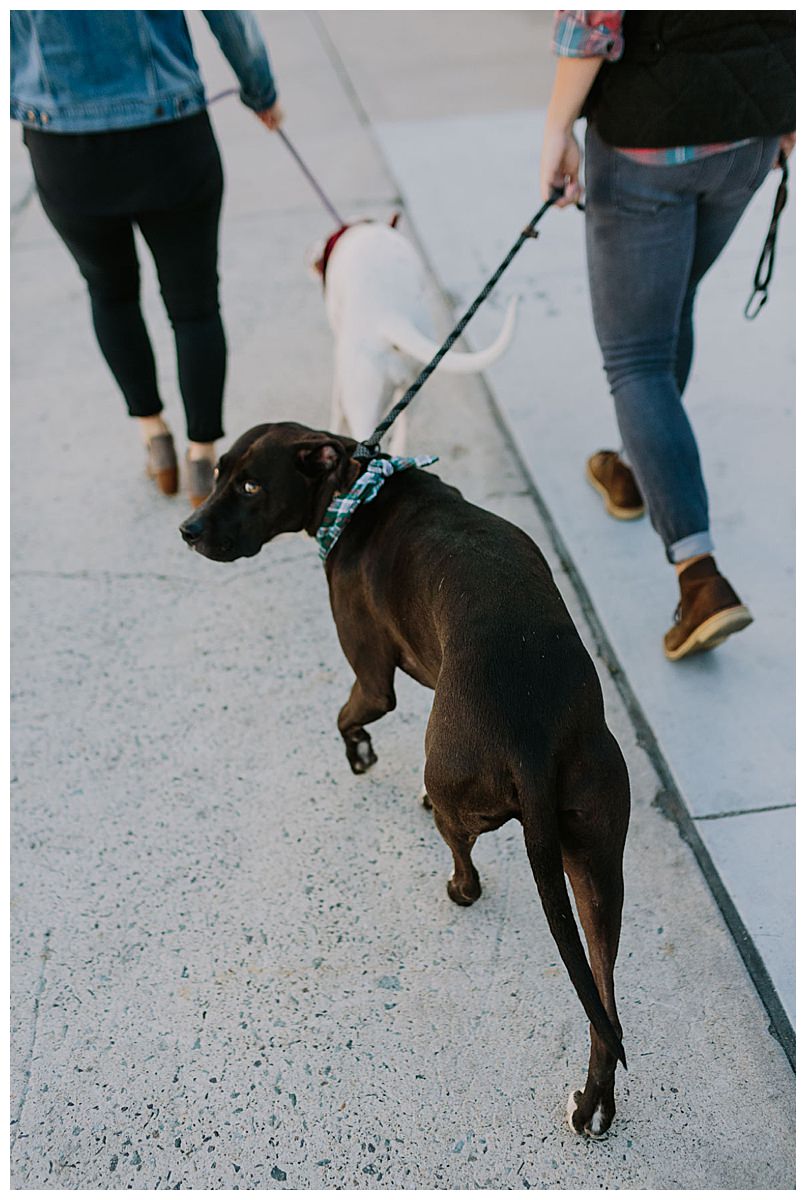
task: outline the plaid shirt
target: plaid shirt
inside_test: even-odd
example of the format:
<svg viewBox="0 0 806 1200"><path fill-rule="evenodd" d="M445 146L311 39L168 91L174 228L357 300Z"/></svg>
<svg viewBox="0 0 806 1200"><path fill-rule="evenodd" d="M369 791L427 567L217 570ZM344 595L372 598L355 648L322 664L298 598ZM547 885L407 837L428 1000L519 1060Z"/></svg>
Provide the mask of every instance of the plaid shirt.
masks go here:
<svg viewBox="0 0 806 1200"><path fill-rule="evenodd" d="M556 10L552 50L559 57L601 57L610 62L615 62L622 56L624 49L622 23L625 10ZM650 165L666 165L686 163L747 144L752 138L737 141L673 147L647 148L616 148L621 153L637 161Z"/></svg>
<svg viewBox="0 0 806 1200"><path fill-rule="evenodd" d="M324 514L321 524L315 536L319 546L320 558L324 561L340 536L354 512L362 505L374 499L384 482L395 473L412 467L421 468L432 464L439 459L435 456L395 457L370 460L365 471L355 482L349 492L334 497Z"/></svg>

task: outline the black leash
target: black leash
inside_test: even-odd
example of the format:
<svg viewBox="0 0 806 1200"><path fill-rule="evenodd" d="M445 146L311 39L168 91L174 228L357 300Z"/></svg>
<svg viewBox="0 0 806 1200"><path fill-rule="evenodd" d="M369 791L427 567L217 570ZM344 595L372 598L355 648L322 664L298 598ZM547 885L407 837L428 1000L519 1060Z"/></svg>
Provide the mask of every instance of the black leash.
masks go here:
<svg viewBox="0 0 806 1200"><path fill-rule="evenodd" d="M275 131L290 153L327 210L340 227L344 226L345 222L335 207L282 128L277 128ZM218 93L207 101L208 108L222 99L231 95L236 96L240 94L238 88L228 88Z"/></svg>
<svg viewBox="0 0 806 1200"><path fill-rule="evenodd" d="M771 221L754 277L753 291L744 309L744 314L747 320L754 320L767 302L769 288L774 268L776 244L779 220L788 199L788 186L789 170L786 156L780 151L778 163L782 171L782 178L776 193ZM753 306L757 296L761 298Z"/></svg>
<svg viewBox="0 0 806 1200"><path fill-rule="evenodd" d="M454 328L432 359L424 368L400 400L377 427L369 438L357 444L353 457L359 460L368 460L380 454L380 441L397 418L406 408L436 368L443 357L459 337L479 307L486 299L515 256L527 240L538 237L536 226L546 212L564 194L561 189L556 191L541 207L532 220L524 229L518 239L493 275Z"/></svg>

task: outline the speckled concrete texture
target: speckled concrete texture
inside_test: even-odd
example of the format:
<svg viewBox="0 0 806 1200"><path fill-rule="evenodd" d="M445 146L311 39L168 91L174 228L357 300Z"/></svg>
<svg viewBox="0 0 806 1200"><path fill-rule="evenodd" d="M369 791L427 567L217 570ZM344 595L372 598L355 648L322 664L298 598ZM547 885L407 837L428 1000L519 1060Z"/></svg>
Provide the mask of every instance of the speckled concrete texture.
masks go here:
<svg viewBox="0 0 806 1200"><path fill-rule="evenodd" d="M283 537L251 561L223 566L187 553L176 531L186 504L156 495L142 474L141 452L92 340L83 289L35 202L17 216L12 260L13 442L13 552L12 1178L15 1188L158 1189L788 1188L794 1185L794 1078L689 849L654 805L658 782L599 656L609 719L630 765L635 808L626 859L627 898L616 985L630 1070L617 1075L617 1124L602 1143L579 1139L564 1125L566 1095L585 1078L587 1024L548 933L516 825L480 839L475 855L485 892L474 908L459 910L444 893L451 857L418 800L429 693L400 677L398 710L373 727L379 763L365 779L350 774L334 722L351 680L336 639L315 544L303 536ZM231 438L258 420L290 417L321 426L328 412L330 341L319 293L304 272L304 249L328 225L275 146L248 125L240 140L221 138L230 188L222 235L223 300L231 353L227 424ZM591 652L597 648L479 381L434 379L417 402L410 447L441 454L438 471L468 495L521 525L542 545ZM316 103L349 106L344 84L322 52L318 27L303 14L279 14L273 46L279 70L282 50L316 82ZM383 215L395 191L366 127L355 125L364 175L352 195L344 175L340 201ZM168 329L149 268L143 286L170 420L182 431ZM256 147L271 158L278 185L263 207L243 205ZM298 79L299 126L314 121ZM215 51L200 37L200 58L212 78ZM327 176L329 159L321 145L316 164ZM270 41L276 18L263 14Z"/></svg>

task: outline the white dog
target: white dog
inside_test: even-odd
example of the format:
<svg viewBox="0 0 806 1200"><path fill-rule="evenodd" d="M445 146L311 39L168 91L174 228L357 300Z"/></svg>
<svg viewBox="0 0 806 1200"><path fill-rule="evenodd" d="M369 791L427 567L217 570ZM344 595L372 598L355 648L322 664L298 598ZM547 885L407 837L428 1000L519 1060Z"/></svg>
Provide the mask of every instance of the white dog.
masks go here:
<svg viewBox="0 0 806 1200"><path fill-rule="evenodd" d="M430 361L438 349L428 306L428 282L424 267L412 244L395 228L396 216L389 225L373 221L361 221L343 226L312 254L312 265L323 281L327 314L335 341L335 354L331 430L361 439L367 438L416 376L421 366ZM438 366L441 371L460 373L480 372L496 361L508 346L514 329L517 298L511 299L500 335L492 345L480 353L448 352ZM400 416L391 430L391 453L402 453L405 440L405 417Z"/></svg>

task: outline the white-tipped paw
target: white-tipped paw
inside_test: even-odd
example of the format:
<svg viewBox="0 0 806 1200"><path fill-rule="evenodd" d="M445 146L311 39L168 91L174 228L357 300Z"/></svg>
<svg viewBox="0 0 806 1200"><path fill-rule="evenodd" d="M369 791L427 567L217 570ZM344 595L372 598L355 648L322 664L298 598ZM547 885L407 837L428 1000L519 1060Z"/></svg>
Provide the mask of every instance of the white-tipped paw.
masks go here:
<svg viewBox="0 0 806 1200"><path fill-rule="evenodd" d="M372 750L371 743L367 740L361 740L356 745L356 757L363 765L367 766L371 765L376 761Z"/></svg>
<svg viewBox="0 0 806 1200"><path fill-rule="evenodd" d="M602 1140L605 1136L607 1131L604 1127L604 1113L601 1105L597 1106L589 1122L582 1131L578 1130L573 1121L573 1117L577 1109L582 1094L578 1091L572 1091L569 1096L566 1108L566 1114L568 1125L572 1132L578 1135L582 1132L589 1137L595 1140Z"/></svg>

